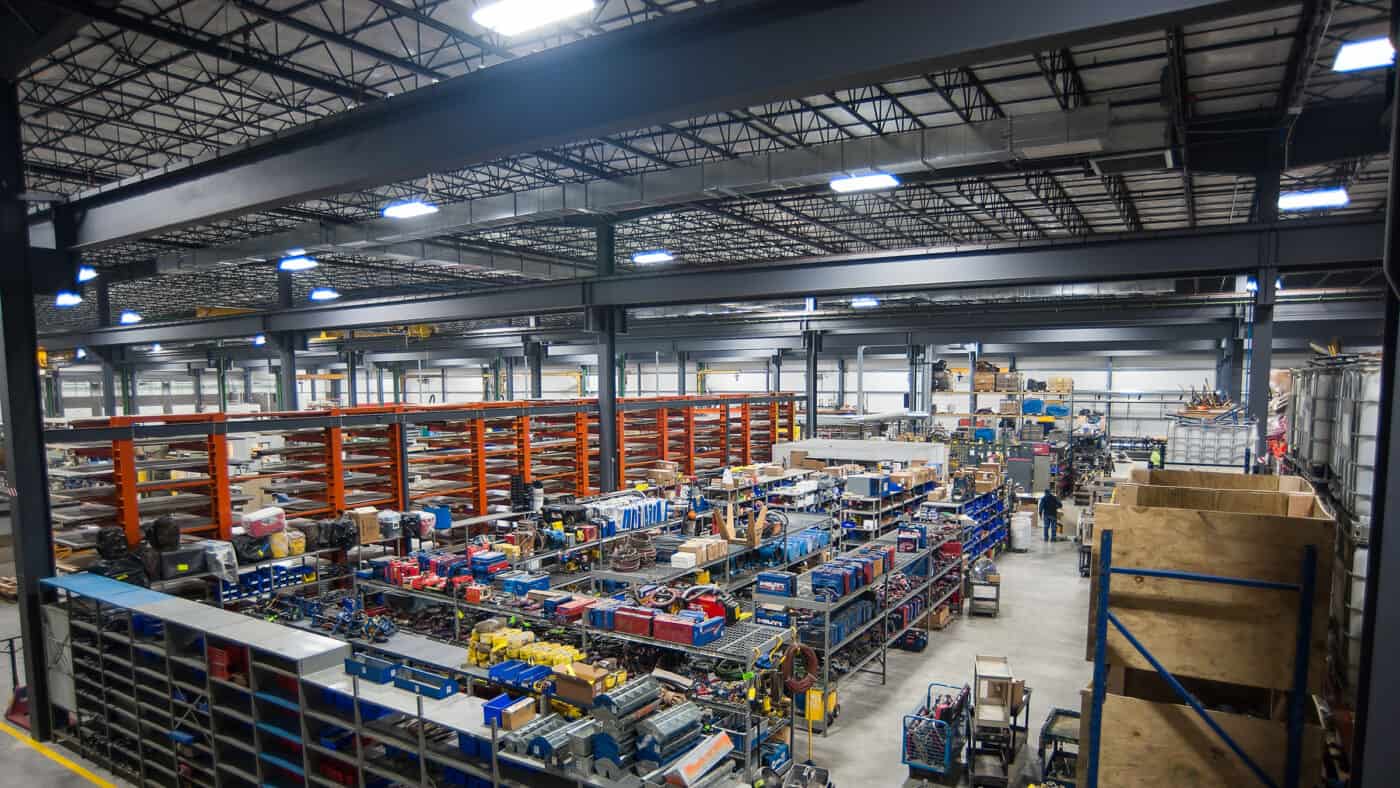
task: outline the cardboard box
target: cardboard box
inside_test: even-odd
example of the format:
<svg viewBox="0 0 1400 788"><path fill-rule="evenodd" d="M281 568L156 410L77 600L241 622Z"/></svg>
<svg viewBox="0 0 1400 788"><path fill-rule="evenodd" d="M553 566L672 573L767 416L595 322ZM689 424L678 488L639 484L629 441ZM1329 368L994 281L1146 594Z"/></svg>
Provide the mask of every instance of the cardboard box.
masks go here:
<svg viewBox="0 0 1400 788"><path fill-rule="evenodd" d="M805 470L825 471L826 466L824 461L815 459L804 459L799 467Z"/></svg>
<svg viewBox="0 0 1400 788"><path fill-rule="evenodd" d="M761 477L765 477L769 478L782 476L786 471L782 466L774 464L768 464L757 467Z"/></svg>
<svg viewBox="0 0 1400 788"><path fill-rule="evenodd" d="M533 697L525 697L516 701L502 711L502 721L500 727L504 730L518 730L537 716L536 701Z"/></svg>
<svg viewBox="0 0 1400 788"><path fill-rule="evenodd" d="M998 405L998 411L1000 415L1014 416L1019 414L1019 404L1014 400L1001 400Z"/></svg>
<svg viewBox="0 0 1400 788"><path fill-rule="evenodd" d="M807 461L808 453L802 450L791 450L788 456L788 468L794 468L805 467L804 463Z"/></svg>
<svg viewBox="0 0 1400 788"><path fill-rule="evenodd" d="M351 519L358 529L360 544L378 541L382 536L378 520L378 511L372 509L354 509L350 514Z"/></svg>
<svg viewBox="0 0 1400 788"><path fill-rule="evenodd" d="M973 375L972 386L972 390L976 392L989 392L995 390L996 384L996 373L990 372L975 372Z"/></svg>
<svg viewBox="0 0 1400 788"><path fill-rule="evenodd" d="M608 671L586 663L576 662L568 665L554 667L555 694L567 701L588 708L592 707L596 696L605 692L605 681Z"/></svg>
<svg viewBox="0 0 1400 788"><path fill-rule="evenodd" d="M1012 372L996 373L996 389L1000 391L1019 391L1021 386L1021 378L1019 373Z"/></svg>
<svg viewBox="0 0 1400 788"><path fill-rule="evenodd" d="M1053 376L1048 379L1046 390L1049 392L1068 393L1073 391L1074 385L1072 377L1064 376Z"/></svg>
<svg viewBox="0 0 1400 788"><path fill-rule="evenodd" d="M952 614L950 605L944 605L931 613L929 620L930 628L937 630L942 630L951 622Z"/></svg>

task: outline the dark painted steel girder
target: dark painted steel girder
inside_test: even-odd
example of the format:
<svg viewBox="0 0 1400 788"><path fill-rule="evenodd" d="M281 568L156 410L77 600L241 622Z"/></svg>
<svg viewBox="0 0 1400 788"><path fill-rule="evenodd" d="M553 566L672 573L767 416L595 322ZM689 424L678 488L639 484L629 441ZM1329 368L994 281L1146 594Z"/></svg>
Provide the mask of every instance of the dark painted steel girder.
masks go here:
<svg viewBox="0 0 1400 788"><path fill-rule="evenodd" d="M1278 0L1127 0L1107 6L1087 0L1028 8L1018 0L957 0L936 4L899 0L779 2L775 0L689 11L510 61L340 115L215 157L111 187L80 199L79 247L113 243L304 200L399 181L575 141L769 101L857 87L888 79L961 67L972 61L1017 55L1279 5ZM127 25L142 23L123 11L100 11ZM879 46L849 47L853 33ZM283 68L254 57L249 68ZM306 84L307 76L295 70L286 76ZM191 46L215 46L196 39Z"/></svg>
<svg viewBox="0 0 1400 788"><path fill-rule="evenodd" d="M1317 269L1331 266L1371 264L1380 259L1384 228L1376 221L1295 221L1272 227L1240 227L950 253L916 250L789 261L778 264L704 267L566 281L377 303L348 303L223 318L101 329L84 333L45 336L45 345L55 347L164 343L270 333L399 324L410 314L416 323L576 312L593 307L636 307L738 301L766 301L824 295L994 287L1238 274L1265 256L1276 259L1279 270Z"/></svg>

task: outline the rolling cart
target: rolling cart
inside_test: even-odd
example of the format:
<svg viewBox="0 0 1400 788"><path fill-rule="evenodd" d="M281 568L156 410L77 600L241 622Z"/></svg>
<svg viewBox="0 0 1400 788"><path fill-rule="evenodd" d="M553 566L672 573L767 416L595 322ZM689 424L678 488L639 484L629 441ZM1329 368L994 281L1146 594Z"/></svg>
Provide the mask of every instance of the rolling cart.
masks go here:
<svg viewBox="0 0 1400 788"><path fill-rule="evenodd" d="M970 783L973 787L1004 788L1010 784L1010 769L1028 731L1031 690L1013 678L1006 657L980 656L976 657L974 681L975 694L970 722L969 747Z"/></svg>
<svg viewBox="0 0 1400 788"><path fill-rule="evenodd" d="M1040 731L1038 754L1042 764L1042 788L1074 788L1076 784L1077 765L1081 716L1079 711L1052 707Z"/></svg>
<svg viewBox="0 0 1400 788"><path fill-rule="evenodd" d="M908 767L912 777L937 781L957 780L963 762L965 741L969 728L969 715L971 708L971 689L965 685L960 687L939 683L930 683L927 688L924 702L910 714L905 716L903 726L902 761Z"/></svg>

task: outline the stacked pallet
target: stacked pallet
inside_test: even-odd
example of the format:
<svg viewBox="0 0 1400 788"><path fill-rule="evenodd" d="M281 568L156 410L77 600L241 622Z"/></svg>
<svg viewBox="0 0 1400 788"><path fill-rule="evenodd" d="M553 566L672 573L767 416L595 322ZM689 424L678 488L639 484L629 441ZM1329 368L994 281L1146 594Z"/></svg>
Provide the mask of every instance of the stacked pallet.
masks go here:
<svg viewBox="0 0 1400 788"><path fill-rule="evenodd" d="M1301 479L1204 472L1153 471L1134 473L1135 483L1118 486L1114 503L1096 505L1088 659L1094 659L1102 534L1112 531L1111 563L1114 568L1152 569L1291 584L1300 583L1306 547L1313 546L1316 556L1299 786L1314 786L1321 773L1322 736L1312 695L1321 692L1324 679L1334 520ZM1155 659L1204 705L1214 719L1278 786L1286 785L1288 696L1294 682L1300 595L1295 591L1190 581L1171 577L1114 574L1111 579L1109 609ZM1171 687L1140 652L1110 623L1105 644L1106 679L1098 758L1098 786L1242 786L1263 784ZM1084 691L1083 742L1090 742L1092 689ZM1085 786L1090 755L1079 760L1079 785Z"/></svg>

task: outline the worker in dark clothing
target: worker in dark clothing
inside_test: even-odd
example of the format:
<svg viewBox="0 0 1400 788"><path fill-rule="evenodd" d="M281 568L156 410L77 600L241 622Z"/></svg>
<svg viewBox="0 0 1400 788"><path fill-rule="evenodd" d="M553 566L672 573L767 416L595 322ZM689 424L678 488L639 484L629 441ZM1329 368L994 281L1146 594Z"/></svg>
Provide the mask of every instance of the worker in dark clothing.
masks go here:
<svg viewBox="0 0 1400 788"><path fill-rule="evenodd" d="M1058 515L1063 505L1059 498L1055 495L1052 489L1047 488L1039 504L1038 510L1043 523L1044 542L1054 542L1057 531L1057 525Z"/></svg>

